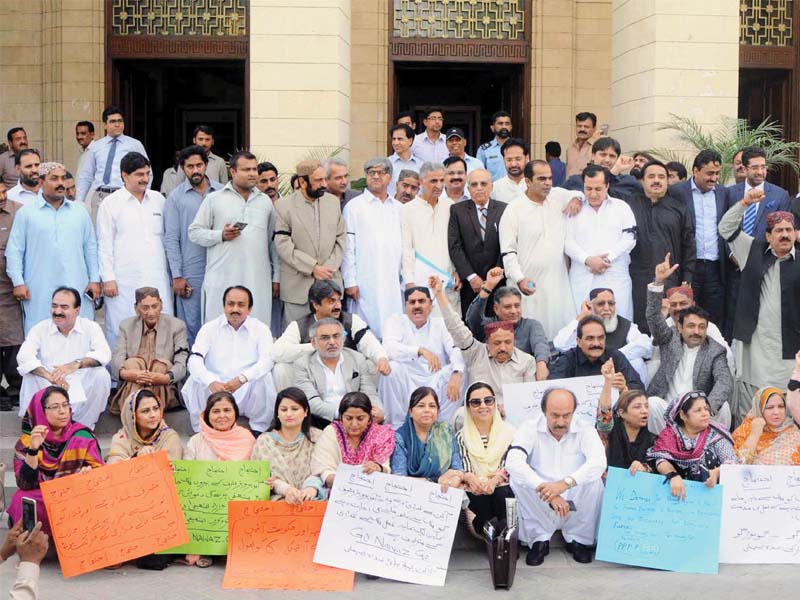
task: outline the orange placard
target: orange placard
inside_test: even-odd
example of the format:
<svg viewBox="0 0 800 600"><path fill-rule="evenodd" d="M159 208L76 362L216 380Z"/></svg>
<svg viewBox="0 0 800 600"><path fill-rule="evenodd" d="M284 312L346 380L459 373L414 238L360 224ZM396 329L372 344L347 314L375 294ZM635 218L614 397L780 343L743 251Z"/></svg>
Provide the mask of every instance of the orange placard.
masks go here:
<svg viewBox="0 0 800 600"><path fill-rule="evenodd" d="M343 591L352 591L354 583L354 572L321 565L314 563L313 558L327 503L323 502L307 502L297 507L282 501L233 501L228 504L229 539L227 564L223 584L223 588Z"/></svg>
<svg viewBox="0 0 800 600"><path fill-rule="evenodd" d="M42 483L41 487L62 571L64 577L72 577L125 561L134 559L188 542L189 538L167 454L163 451L100 468L84 474L67 476Z"/></svg>

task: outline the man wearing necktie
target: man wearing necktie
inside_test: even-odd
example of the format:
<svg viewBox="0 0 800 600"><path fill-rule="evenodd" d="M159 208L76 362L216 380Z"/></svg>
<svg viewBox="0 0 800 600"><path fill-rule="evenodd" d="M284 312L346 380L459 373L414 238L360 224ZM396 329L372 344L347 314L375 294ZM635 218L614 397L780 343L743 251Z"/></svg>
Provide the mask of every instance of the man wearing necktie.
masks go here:
<svg viewBox="0 0 800 600"><path fill-rule="evenodd" d="M107 134L102 138L94 141L87 147L85 159L81 162L77 175L77 187L76 200L84 203L92 218L92 222L95 223L99 206L105 197L123 186L120 169L120 162L125 155L131 152L137 152L147 157L144 147L141 142L124 134L125 124L121 110L114 106L109 106L103 112L102 117Z"/></svg>

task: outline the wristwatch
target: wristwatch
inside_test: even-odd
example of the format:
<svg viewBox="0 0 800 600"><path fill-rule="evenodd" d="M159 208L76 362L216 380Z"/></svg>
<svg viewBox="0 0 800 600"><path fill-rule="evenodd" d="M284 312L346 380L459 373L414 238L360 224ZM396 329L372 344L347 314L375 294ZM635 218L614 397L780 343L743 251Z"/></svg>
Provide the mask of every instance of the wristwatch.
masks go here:
<svg viewBox="0 0 800 600"><path fill-rule="evenodd" d="M74 361L77 365L78 370L79 369L81 368L82 360L83 359L77 359Z"/></svg>
<svg viewBox="0 0 800 600"><path fill-rule="evenodd" d="M564 480L568 487L568 489L570 489L576 486L577 484L573 477L569 476L565 476Z"/></svg>
<svg viewBox="0 0 800 600"><path fill-rule="evenodd" d="M167 376L168 374L169 384L169 385L173 385L175 381L175 377L173 372L172 371L168 371Z"/></svg>
<svg viewBox="0 0 800 600"><path fill-rule="evenodd" d="M30 447L26 447L28 448L25 448L25 453L28 455L33 456L37 456L39 452L39 449L34 449Z"/></svg>
<svg viewBox="0 0 800 600"><path fill-rule="evenodd" d="M248 380L246 376L242 374L241 373L238 377L239 382L243 385L246 383L247 383Z"/></svg>

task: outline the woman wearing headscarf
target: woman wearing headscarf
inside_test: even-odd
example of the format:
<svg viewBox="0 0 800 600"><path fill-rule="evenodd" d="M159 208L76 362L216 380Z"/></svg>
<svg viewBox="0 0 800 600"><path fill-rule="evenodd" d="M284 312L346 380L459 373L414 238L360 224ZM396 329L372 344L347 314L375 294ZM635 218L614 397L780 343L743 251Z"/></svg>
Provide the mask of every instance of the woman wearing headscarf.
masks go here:
<svg viewBox="0 0 800 600"><path fill-rule="evenodd" d="M734 445L740 461L745 464L778 465L800 465L800 429L793 420L787 408L786 397L780 389L772 387L758 389L754 396L752 407L741 424L733 433ZM795 382L800 384L800 376Z"/></svg>
<svg viewBox="0 0 800 600"><path fill-rule="evenodd" d="M38 507L37 518L42 524L42 531L50 533L49 521L40 487L42 482L77 473L81 473L104 465L96 437L88 427L72 420L72 413L67 390L57 386L50 386L39 391L33 396L22 422L22 434L15 446L14 468L18 490L13 496L7 511L13 522L17 522L22 516L22 497L35 499Z"/></svg>
<svg viewBox="0 0 800 600"><path fill-rule="evenodd" d="M107 460L108 465L140 456L165 450L171 460L179 460L182 456L182 448L178 433L167 425L163 419L162 405L153 392L147 389L141 389L131 394L121 408L122 428L113 436Z"/></svg>
<svg viewBox="0 0 800 600"><path fill-rule="evenodd" d="M515 429L503 420L498 411L493 388L485 382L475 382L468 388L465 398L464 425L456 436L460 456L464 472L464 480L469 501L469 509L467 513L467 523L471 533L481 538L484 524L493 518L506 519L505 499L513 497L508 475L504 467L506 454L513 440Z"/></svg>
<svg viewBox="0 0 800 600"><path fill-rule="evenodd" d="M391 472L389 461L395 446L394 432L389 426L375 423L372 416L372 404L368 396L362 392L349 392L343 396L339 406L338 418L324 429L314 449L312 456L312 473L321 478L327 488L332 488L337 468L340 464L355 465L363 465L363 471L368 474L377 471L387 473Z"/></svg>
<svg viewBox="0 0 800 600"><path fill-rule="evenodd" d="M704 482L708 488L718 484L721 465L739 463L730 434L723 428L711 421L711 410L705 393L701 391L692 391L683 394L668 404L666 418L667 424L655 441L653 446L647 453L648 460L655 461L657 471L665 476L673 496L685 500L686 492L683 479Z"/></svg>
<svg viewBox="0 0 800 600"><path fill-rule="evenodd" d="M410 396L409 409L404 422L395 433L396 445L391 460L393 474L421 478L440 483L444 489L448 486L461 487L464 483L464 470L455 435L449 423L438 421L439 411L439 398L431 387L423 386L416 389Z"/></svg>

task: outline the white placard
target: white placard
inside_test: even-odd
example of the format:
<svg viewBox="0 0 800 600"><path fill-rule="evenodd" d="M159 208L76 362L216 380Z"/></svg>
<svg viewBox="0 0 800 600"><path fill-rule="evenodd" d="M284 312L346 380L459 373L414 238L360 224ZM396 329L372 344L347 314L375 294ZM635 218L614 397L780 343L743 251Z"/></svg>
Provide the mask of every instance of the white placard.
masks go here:
<svg viewBox="0 0 800 600"><path fill-rule="evenodd" d="M414 583L444 586L451 551L463 497L463 490L451 488L442 494L440 486L423 480L379 473L363 474L361 466L339 465L316 547L314 562L389 579Z"/></svg>
<svg viewBox="0 0 800 600"><path fill-rule="evenodd" d="M723 489L723 500L720 537L720 563L800 563L800 466L766 465L722 465L721 482Z"/></svg>
<svg viewBox="0 0 800 600"><path fill-rule="evenodd" d="M576 396L578 405L574 418L586 425L593 427L596 421L596 414L599 397L603 387L604 380L603 375L589 376L520 383L503 384L503 399L506 420L515 427L519 427L526 420L537 418L541 413L541 400L546 390L553 388L565 388L573 392ZM619 394L617 389L612 389L611 396L612 405L616 403Z"/></svg>

